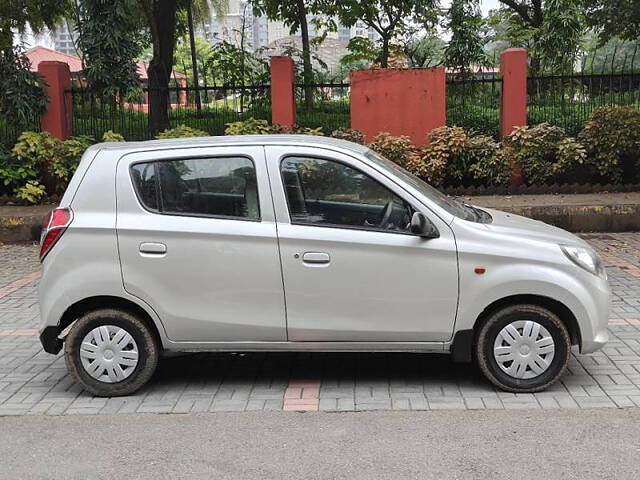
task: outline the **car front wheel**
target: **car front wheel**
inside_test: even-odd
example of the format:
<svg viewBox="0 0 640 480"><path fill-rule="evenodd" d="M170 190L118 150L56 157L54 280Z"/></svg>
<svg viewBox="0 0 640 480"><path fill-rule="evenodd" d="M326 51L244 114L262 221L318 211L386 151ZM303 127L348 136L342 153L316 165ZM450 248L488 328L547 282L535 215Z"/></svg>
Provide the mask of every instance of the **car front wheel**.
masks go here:
<svg viewBox="0 0 640 480"><path fill-rule="evenodd" d="M476 345L476 357L480 368L486 377L495 385L503 390L519 393L530 393L544 390L558 380L566 369L570 354L571 342L567 329L558 316L546 309L535 305L515 305L500 310L492 314L482 325L478 333Z"/></svg>
<svg viewBox="0 0 640 480"><path fill-rule="evenodd" d="M156 368L159 354L156 342L149 328L137 316L125 311L110 309L101 309L86 313L75 322L65 341L65 359L69 373L89 392L98 396L119 396L131 394L148 382Z"/></svg>

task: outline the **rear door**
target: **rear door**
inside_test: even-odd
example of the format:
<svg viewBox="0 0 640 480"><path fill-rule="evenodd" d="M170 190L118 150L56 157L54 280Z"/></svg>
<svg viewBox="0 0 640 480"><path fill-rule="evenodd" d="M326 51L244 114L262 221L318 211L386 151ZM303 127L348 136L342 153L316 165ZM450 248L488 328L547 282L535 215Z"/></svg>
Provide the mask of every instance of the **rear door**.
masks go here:
<svg viewBox="0 0 640 480"><path fill-rule="evenodd" d="M281 341L286 339L284 300L273 207L262 146L226 146L133 153L120 159L117 169L117 231L124 286L127 291L148 303L160 316L169 339L180 342L254 341Z"/></svg>

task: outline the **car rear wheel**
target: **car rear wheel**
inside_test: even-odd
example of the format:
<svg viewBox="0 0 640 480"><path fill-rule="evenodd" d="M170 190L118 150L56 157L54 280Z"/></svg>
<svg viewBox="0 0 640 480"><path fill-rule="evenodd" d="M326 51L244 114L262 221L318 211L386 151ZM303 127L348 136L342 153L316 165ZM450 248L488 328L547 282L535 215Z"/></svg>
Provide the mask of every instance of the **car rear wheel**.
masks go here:
<svg viewBox="0 0 640 480"><path fill-rule="evenodd" d="M542 391L557 381L565 371L570 355L571 341L566 327L556 315L547 309L534 305L515 305L500 310L491 315L482 325L478 333L476 345L476 358L483 373L492 383L503 390L519 393L529 393Z"/></svg>
<svg viewBox="0 0 640 480"><path fill-rule="evenodd" d="M153 334L143 321L129 312L111 309L101 309L86 313L74 323L65 341L65 359L69 372L84 389L97 396L118 396L131 394L147 383L156 369L159 353Z"/></svg>

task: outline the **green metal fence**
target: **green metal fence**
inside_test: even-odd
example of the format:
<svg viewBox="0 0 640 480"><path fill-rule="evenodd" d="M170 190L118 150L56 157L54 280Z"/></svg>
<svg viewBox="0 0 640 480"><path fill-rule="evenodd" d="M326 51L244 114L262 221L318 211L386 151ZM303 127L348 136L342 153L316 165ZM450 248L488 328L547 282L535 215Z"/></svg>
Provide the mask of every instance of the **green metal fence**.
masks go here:
<svg viewBox="0 0 640 480"><path fill-rule="evenodd" d="M170 88L167 92L169 103L168 113L171 127L184 125L205 131L212 135L223 135L226 124L252 117L258 119L270 119L271 114L269 85L256 86L202 86L198 87L178 86ZM105 97L85 88L75 88L67 92L71 96L73 107L72 127L74 135L88 135L97 139L101 138L103 133L109 130L122 134L126 140L142 140L153 138L148 126L149 108L148 99L149 93L154 93L148 88L144 88L141 95L134 99L120 100ZM201 107L197 109L195 99L196 95L200 96Z"/></svg>
<svg viewBox="0 0 640 480"><path fill-rule="evenodd" d="M447 125L462 127L474 134L481 134L497 138L499 134L500 111L500 95L502 80L497 72L490 71L476 73L469 75L448 74L446 85L446 113Z"/></svg>
<svg viewBox="0 0 640 480"><path fill-rule="evenodd" d="M350 104L349 99L350 85L347 83L316 83L311 85L313 92L313 106L311 109L307 108L305 101L305 89L303 84L296 84L295 88L296 108L296 122L300 127L317 128L322 128L323 133L327 135L338 128L350 126Z"/></svg>
<svg viewBox="0 0 640 480"><path fill-rule="evenodd" d="M583 72L575 74L528 77L528 125L547 123L563 127L569 135L576 135L583 127L590 114L595 108L605 105L626 105L640 108L640 73L625 73L587 74Z"/></svg>

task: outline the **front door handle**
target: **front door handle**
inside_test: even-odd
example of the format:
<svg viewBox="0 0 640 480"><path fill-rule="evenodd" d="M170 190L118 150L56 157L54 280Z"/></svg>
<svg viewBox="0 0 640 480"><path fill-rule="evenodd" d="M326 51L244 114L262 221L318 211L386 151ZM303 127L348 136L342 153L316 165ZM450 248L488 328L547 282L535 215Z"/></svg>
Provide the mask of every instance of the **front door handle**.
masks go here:
<svg viewBox="0 0 640 480"><path fill-rule="evenodd" d="M140 253L149 254L161 255L166 253L167 249L166 245L162 243L149 242L145 242L140 244L139 249Z"/></svg>
<svg viewBox="0 0 640 480"><path fill-rule="evenodd" d="M305 252L302 257L303 262L310 264L328 264L330 261L330 257L328 253L320 252Z"/></svg>

